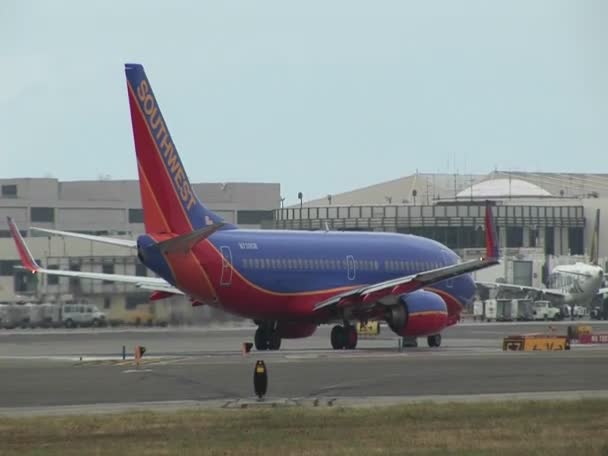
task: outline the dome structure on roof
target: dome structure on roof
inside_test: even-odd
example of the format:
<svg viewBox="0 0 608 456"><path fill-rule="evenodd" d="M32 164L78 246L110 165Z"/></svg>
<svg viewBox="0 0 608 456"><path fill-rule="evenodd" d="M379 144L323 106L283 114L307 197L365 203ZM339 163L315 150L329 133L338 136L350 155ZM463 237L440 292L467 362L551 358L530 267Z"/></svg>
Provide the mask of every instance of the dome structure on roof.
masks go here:
<svg viewBox="0 0 608 456"><path fill-rule="evenodd" d="M548 197L552 196L549 192L538 186L532 183L519 179L498 178L483 181L475 184L458 193L456 198L485 198L489 197L493 198L528 197Z"/></svg>

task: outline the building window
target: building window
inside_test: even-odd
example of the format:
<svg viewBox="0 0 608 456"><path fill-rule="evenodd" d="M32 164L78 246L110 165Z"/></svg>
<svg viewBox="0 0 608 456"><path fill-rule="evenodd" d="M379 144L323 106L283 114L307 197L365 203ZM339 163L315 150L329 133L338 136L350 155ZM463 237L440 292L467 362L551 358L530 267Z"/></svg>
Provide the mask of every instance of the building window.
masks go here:
<svg viewBox="0 0 608 456"><path fill-rule="evenodd" d="M127 294L126 299L125 306L126 310L132 310L136 308L140 304L144 304L148 302L148 294L134 293L136 294Z"/></svg>
<svg viewBox="0 0 608 456"><path fill-rule="evenodd" d="M242 224L259 225L264 221L273 220L274 211L270 210L238 210L237 213L237 223Z"/></svg>
<svg viewBox="0 0 608 456"><path fill-rule="evenodd" d="M548 255L554 255L555 253L555 231L553 227L546 227L545 230L545 254Z"/></svg>
<svg viewBox="0 0 608 456"><path fill-rule="evenodd" d="M21 264L19 260L0 260L0 276L13 276L14 274L15 267L20 265Z"/></svg>
<svg viewBox="0 0 608 456"><path fill-rule="evenodd" d="M128 217L129 223L144 223L144 216L143 209L129 209L128 212Z"/></svg>
<svg viewBox="0 0 608 456"><path fill-rule="evenodd" d="M30 218L32 222L54 222L55 220L54 208L46 207L31 207L30 214Z"/></svg>
<svg viewBox="0 0 608 456"><path fill-rule="evenodd" d="M55 275L50 275L50 273L47 277L47 285L58 285L59 283L59 276ZM58 270L58 266L56 265L49 265L48 268L50 270Z"/></svg>
<svg viewBox="0 0 608 456"><path fill-rule="evenodd" d="M8 230L0 230L0 238L8 238L12 237L12 233ZM19 231L22 237L26 237L27 233L28 232L24 231L21 230Z"/></svg>
<svg viewBox="0 0 608 456"><path fill-rule="evenodd" d="M16 270L14 274L14 291L18 293L34 293L37 288L39 274L33 274L28 271L20 270Z"/></svg>
<svg viewBox="0 0 608 456"><path fill-rule="evenodd" d="M102 266L102 273L107 274L113 274L114 272L114 264L112 263L103 263ZM105 284L109 284L114 282L110 280L103 280L104 285Z"/></svg>
<svg viewBox="0 0 608 456"><path fill-rule="evenodd" d="M7 185L2 185L2 193L1 193L3 198L17 198L17 185L15 184L11 184Z"/></svg>
<svg viewBox="0 0 608 456"><path fill-rule="evenodd" d="M147 268L144 264L140 263L136 263L135 268L135 272L136 276L147 276Z"/></svg>
<svg viewBox="0 0 608 456"><path fill-rule="evenodd" d="M583 239L584 235L583 228L581 227L569 227L568 230L568 236L570 255L584 255L584 243Z"/></svg>
<svg viewBox="0 0 608 456"><path fill-rule="evenodd" d="M538 230L536 229L531 228L529 231L529 247L533 248L537 247Z"/></svg>
<svg viewBox="0 0 608 456"><path fill-rule="evenodd" d="M109 309L111 306L111 298L109 297L104 297L104 309Z"/></svg>
<svg viewBox="0 0 608 456"><path fill-rule="evenodd" d="M507 240L506 245L508 247L513 247L517 248L519 247L523 247L523 227L517 227L512 226L508 227L507 226L506 235Z"/></svg>

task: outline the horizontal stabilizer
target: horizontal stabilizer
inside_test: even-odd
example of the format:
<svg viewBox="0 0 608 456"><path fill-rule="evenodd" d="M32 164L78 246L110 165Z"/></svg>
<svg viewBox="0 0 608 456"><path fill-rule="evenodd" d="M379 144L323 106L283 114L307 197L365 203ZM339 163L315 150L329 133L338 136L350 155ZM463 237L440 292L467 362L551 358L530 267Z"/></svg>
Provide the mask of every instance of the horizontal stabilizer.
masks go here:
<svg viewBox="0 0 608 456"><path fill-rule="evenodd" d="M85 279L109 281L121 283L131 284L138 288L170 294L183 295L184 293L165 280L158 277L138 276L80 271L52 269L44 268L37 264L13 220L9 217L7 217L8 224L20 258L23 267L34 274L41 274L65 277L75 277Z"/></svg>
<svg viewBox="0 0 608 456"><path fill-rule="evenodd" d="M185 254L189 253L194 246L199 242L206 239L226 224L223 222L215 223L193 231L161 242L156 245L164 254L173 253L181 253Z"/></svg>

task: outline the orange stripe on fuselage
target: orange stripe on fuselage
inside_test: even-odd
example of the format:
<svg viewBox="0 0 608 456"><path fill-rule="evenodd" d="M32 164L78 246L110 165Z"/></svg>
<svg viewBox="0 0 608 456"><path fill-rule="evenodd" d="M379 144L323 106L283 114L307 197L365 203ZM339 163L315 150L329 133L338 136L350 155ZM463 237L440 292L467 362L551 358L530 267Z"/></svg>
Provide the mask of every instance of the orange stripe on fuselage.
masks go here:
<svg viewBox="0 0 608 456"><path fill-rule="evenodd" d="M407 314L411 317L414 317L430 315L448 315L448 312L442 311L418 311L420 312L415 312Z"/></svg>
<svg viewBox="0 0 608 456"><path fill-rule="evenodd" d="M138 168L140 172L140 190L142 193L142 205L144 208L144 217L147 221L146 215L147 216L146 212L152 210L152 208L157 208L152 215L154 222L153 221L154 226L157 226L161 229L151 229L146 225L146 231L155 232L163 232L170 233L171 230L167 221L162 211L148 179L138 159ZM144 203L144 194L147 199Z"/></svg>

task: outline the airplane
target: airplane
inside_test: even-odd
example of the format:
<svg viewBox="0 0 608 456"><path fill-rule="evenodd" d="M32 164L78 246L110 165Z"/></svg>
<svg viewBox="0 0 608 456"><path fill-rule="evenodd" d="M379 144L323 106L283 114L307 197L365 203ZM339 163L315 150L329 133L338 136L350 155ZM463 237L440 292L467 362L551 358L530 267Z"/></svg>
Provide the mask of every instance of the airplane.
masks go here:
<svg viewBox="0 0 608 456"><path fill-rule="evenodd" d="M496 236L491 207L487 203L484 223L486 230L486 256L464 262L446 246L426 238L403 234L379 232L298 231L242 229L226 221L205 206L194 193L142 65L126 63L125 68L144 219L145 232L134 241L48 229L31 228L48 234L89 240L134 249L140 261L159 277L146 277L48 269L36 264L14 222L8 221L23 267L33 273L129 283L151 292L151 301L177 295L185 295L193 305L210 305L254 321L257 326L254 339L257 350L278 350L282 339L308 337L322 324L335 323L331 331L331 346L335 349L354 349L357 345L356 322L385 321L396 334L405 337L427 337L428 346L440 347L442 330L458 321L461 310L474 298L476 287L470 273L497 264Z"/></svg>
<svg viewBox="0 0 608 456"><path fill-rule="evenodd" d="M547 281L547 288L524 286L508 283L476 282L480 285L487 288L523 291L531 295L555 301L570 308L570 315L574 313L575 307L580 306L589 309L595 297L608 292L608 288L603 287L605 276L604 270L599 264L599 232L600 210L596 209L596 217L590 250L589 263L579 262L573 264L556 266L552 271Z"/></svg>

